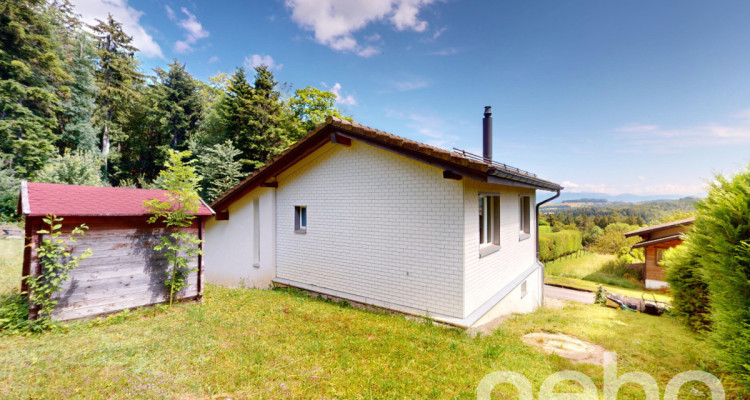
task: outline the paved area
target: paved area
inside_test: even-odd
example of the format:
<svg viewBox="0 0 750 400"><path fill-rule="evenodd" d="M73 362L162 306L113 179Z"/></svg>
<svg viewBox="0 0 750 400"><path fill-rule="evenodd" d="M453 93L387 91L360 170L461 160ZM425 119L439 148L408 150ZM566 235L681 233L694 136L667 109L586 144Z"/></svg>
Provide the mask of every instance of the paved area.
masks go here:
<svg viewBox="0 0 750 400"><path fill-rule="evenodd" d="M547 285L545 285L545 297L562 300L571 301L587 304L593 304L595 299L595 295L594 293L570 289Z"/></svg>

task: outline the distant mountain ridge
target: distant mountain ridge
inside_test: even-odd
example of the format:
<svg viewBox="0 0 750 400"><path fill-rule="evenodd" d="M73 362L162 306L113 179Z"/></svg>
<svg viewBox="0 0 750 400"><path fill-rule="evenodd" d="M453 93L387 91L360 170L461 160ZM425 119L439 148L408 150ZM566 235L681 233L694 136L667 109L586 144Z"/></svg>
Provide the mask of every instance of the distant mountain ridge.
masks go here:
<svg viewBox="0 0 750 400"><path fill-rule="evenodd" d="M608 202L624 202L635 203L648 201L667 200L676 200L689 197L694 197L698 198L703 196L692 195L646 195L624 194L614 195L603 193L573 192L567 192L563 191L559 197L551 202L556 203L560 203L568 201L595 200L599 201L604 200ZM540 200L547 196L539 196Z"/></svg>

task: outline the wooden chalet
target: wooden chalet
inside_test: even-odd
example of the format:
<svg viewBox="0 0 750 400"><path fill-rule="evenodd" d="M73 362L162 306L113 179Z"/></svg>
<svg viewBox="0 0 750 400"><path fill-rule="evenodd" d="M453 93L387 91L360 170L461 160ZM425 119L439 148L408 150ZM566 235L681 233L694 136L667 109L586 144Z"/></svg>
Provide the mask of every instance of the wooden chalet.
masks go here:
<svg viewBox="0 0 750 400"><path fill-rule="evenodd" d="M652 226L642 228L623 234L628 237L640 236L643 241L634 245L633 248L644 248L645 258L644 278L646 288L651 289L657 289L668 286L665 280L665 269L660 263L665 251L682 243L683 237L687 230L694 222L695 218L685 219Z"/></svg>
<svg viewBox="0 0 750 400"><path fill-rule="evenodd" d="M53 297L60 300L52 316L55 320L78 319L168 301L168 293L164 286L167 264L166 256L152 249L160 237L168 232L164 225L147 223L149 215L143 201L155 199L167 200L166 191L125 188L97 187L25 182L21 186L18 212L25 217L25 238L27 246L24 251L23 276L34 276L41 273L35 250L44 237L38 230L50 229L42 221L49 214L64 218L61 229L64 235L77 226L85 223L89 228L77 242L72 243L72 255L78 255L88 248L92 249L93 255L83 260L78 267L70 272L70 277ZM189 286L177 295L178 299L200 298L203 290L203 256L197 256L192 265L199 270L189 276ZM202 202L192 227L186 229L204 238L204 220L214 214L210 207ZM33 308L30 313L33 318L37 313Z"/></svg>

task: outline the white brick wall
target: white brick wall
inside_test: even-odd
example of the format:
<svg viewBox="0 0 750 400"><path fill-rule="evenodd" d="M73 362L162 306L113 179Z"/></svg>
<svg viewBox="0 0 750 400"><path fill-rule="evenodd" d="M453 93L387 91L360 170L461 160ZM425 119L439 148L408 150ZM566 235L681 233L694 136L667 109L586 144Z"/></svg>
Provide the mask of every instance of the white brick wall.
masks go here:
<svg viewBox="0 0 750 400"><path fill-rule="evenodd" d="M205 279L209 283L231 286L242 286L256 288L269 288L275 275L275 190L270 188L257 188L229 206L229 220L218 221L213 217L206 222ZM260 238L256 240L254 236L254 199L258 199L259 214L258 212ZM259 246L259 261L256 265L254 246Z"/></svg>
<svg viewBox="0 0 750 400"><path fill-rule="evenodd" d="M442 170L353 140L351 147L329 144L281 175L276 195L277 205L277 277L374 299L446 316L462 318L464 313L463 292L463 270L464 194L462 181L447 180L442 177ZM294 233L294 205L307 206L307 234Z"/></svg>
<svg viewBox="0 0 750 400"><path fill-rule="evenodd" d="M520 274L532 266L536 259L535 240L536 219L535 212L535 190L484 183L464 178L465 225L464 240L465 274L464 288L465 292L464 309L465 317L470 314ZM479 230L478 197L480 192L500 194L500 250L480 258L479 247ZM527 239L519 241L519 223L520 213L519 198L521 194L531 196L531 232ZM532 287L530 283L527 289L538 291L538 287Z"/></svg>

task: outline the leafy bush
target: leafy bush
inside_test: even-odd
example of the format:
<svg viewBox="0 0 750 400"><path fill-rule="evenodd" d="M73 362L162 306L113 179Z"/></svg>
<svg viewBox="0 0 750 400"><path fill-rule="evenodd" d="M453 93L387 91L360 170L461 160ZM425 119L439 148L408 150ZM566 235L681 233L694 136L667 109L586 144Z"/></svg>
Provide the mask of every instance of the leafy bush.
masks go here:
<svg viewBox="0 0 750 400"><path fill-rule="evenodd" d="M710 337L719 360L726 369L737 374L750 388L750 322L750 165L744 171L730 178L718 175L710 187L708 197L697 203L696 220L686 243L688 255L679 262L675 262L674 268L690 268L694 264L705 280L709 295L712 329ZM690 289L694 290L698 287L693 284Z"/></svg>
<svg viewBox="0 0 750 400"><path fill-rule="evenodd" d="M626 224L618 224L609 224L602 235L596 238L591 247L594 251L609 254L616 254L621 248L625 247L629 248L636 243L641 241L640 237L633 237L627 238L623 235L623 231L618 229L619 227L610 229L611 226L616 225L622 225L629 226Z"/></svg>
<svg viewBox="0 0 750 400"><path fill-rule="evenodd" d="M93 186L106 186L102 178L101 169L103 165L103 160L91 153L85 152L79 153L66 151L63 155L59 156L44 166L37 174L35 180L39 182Z"/></svg>
<svg viewBox="0 0 750 400"><path fill-rule="evenodd" d="M565 255L570 254L582 249L582 236L580 231L574 230L563 230L563 231L548 233L540 233L539 242L539 246L540 260L544 262L553 260Z"/></svg>
<svg viewBox="0 0 750 400"><path fill-rule="evenodd" d="M15 172L10 166L9 163L5 162L0 158L2 165L0 168L0 221L14 221L18 219L16 211L20 189L20 180L16 177Z"/></svg>
<svg viewBox="0 0 750 400"><path fill-rule="evenodd" d="M604 234L604 230L598 226L594 225L583 234L582 243L584 246L588 246L594 243L596 240L598 238Z"/></svg>
<svg viewBox="0 0 750 400"><path fill-rule="evenodd" d="M710 323L710 318L708 285L706 281L700 264L694 252L691 251L686 243L666 251L661 263L667 268L666 279L670 286L670 291L673 297L672 304L674 308L673 313L680 318L692 329L696 331L708 330Z"/></svg>

